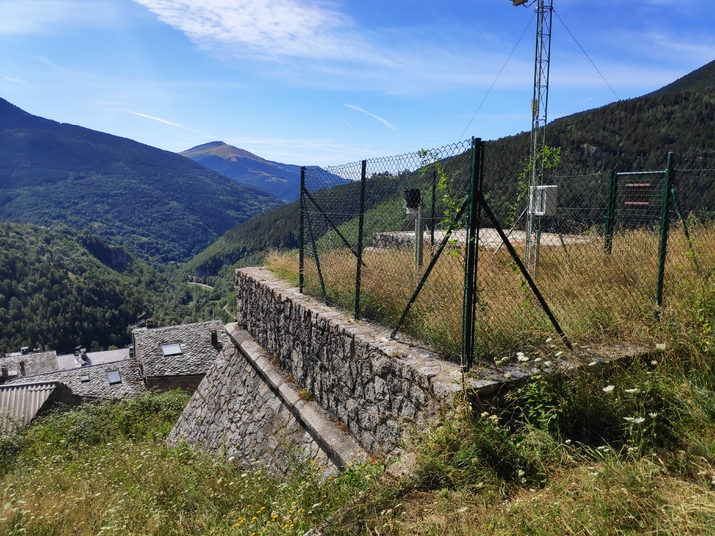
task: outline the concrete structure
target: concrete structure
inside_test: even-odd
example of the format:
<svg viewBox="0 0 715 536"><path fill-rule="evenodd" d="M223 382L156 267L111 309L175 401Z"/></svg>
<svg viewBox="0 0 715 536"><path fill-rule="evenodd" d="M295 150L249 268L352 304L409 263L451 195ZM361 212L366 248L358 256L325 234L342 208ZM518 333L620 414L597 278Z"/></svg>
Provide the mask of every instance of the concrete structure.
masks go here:
<svg viewBox="0 0 715 536"><path fill-rule="evenodd" d="M236 271L236 289L238 308L238 326L227 325L230 341L195 393L170 436L172 442L185 441L196 447L217 455L236 456L241 464L259 460L280 473L288 469L292 460L315 460L329 471L370 455L382 457L399 454L400 437L407 426L423 426L436 415L441 404L452 402L454 394L461 391L459 366L440 359L425 348L392 340L385 329L353 320L305 295L264 269L252 268Z"/></svg>
<svg viewBox="0 0 715 536"><path fill-rule="evenodd" d="M219 355L228 340L222 321L214 321L157 328L149 327L133 329L133 348L145 386L149 389L168 390L179 388L192 392L196 389L209 368Z"/></svg>
<svg viewBox="0 0 715 536"><path fill-rule="evenodd" d="M303 399L297 387L285 373L276 367L249 334L232 323L225 327L231 341L224 348L191 399L168 439L173 445L184 440L193 447L217 455L235 457L240 465L249 466L257 463L281 474L286 474L294 463L314 462L323 468L326 475L355 461L364 461L368 456L354 439L348 435L330 415L313 401Z"/></svg>

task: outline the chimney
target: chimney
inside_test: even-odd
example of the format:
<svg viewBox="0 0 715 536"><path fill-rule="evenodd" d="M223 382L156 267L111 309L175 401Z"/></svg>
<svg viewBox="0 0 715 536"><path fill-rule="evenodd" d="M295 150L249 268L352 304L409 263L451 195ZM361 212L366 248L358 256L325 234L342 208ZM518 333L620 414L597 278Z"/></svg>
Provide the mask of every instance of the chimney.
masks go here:
<svg viewBox="0 0 715 536"><path fill-rule="evenodd" d="M20 361L19 363L20 369L20 374L21 376L25 376L26 374L25 363L24 361Z"/></svg>
<svg viewBox="0 0 715 536"><path fill-rule="evenodd" d="M0 370L1 370L1 377L2 381L5 381L8 377L9 376L8 367L5 365L3 365Z"/></svg>
<svg viewBox="0 0 715 536"><path fill-rule="evenodd" d="M147 319L146 322L146 328L148 329L152 329L154 328L154 324L153 319Z"/></svg>
<svg viewBox="0 0 715 536"><path fill-rule="evenodd" d="M216 346L218 345L218 338L217 329L215 328L210 328L209 331L210 337L210 341L211 345Z"/></svg>

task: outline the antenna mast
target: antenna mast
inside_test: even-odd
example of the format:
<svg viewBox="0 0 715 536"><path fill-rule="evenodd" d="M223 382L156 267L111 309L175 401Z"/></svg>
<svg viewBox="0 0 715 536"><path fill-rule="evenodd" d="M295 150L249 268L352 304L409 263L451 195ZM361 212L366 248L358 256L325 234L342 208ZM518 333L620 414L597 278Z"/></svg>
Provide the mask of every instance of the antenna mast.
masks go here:
<svg viewBox="0 0 715 536"><path fill-rule="evenodd" d="M528 205L526 225L526 244L525 264L534 274L538 265L541 233L541 219L534 216L536 209L536 193L537 187L543 184L544 163L543 158L543 148L545 144L545 128L547 121L548 95L550 62L553 0L533 0L530 5L537 4L536 11L536 37L534 71L534 82L532 104L532 120L530 158L532 169L529 175L528 194ZM512 0L513 5L518 6L526 4L528 0Z"/></svg>

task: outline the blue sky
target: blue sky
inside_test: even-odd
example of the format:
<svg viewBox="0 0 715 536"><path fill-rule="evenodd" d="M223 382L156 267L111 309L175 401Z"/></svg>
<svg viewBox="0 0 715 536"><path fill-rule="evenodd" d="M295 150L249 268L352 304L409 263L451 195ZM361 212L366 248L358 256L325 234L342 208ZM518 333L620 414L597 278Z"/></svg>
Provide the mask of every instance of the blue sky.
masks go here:
<svg viewBox="0 0 715 536"><path fill-rule="evenodd" d="M533 8L515 7L507 0L129 0L0 0L0 96L32 114L129 138L172 152L219 139L275 161L303 165L330 165L436 147L476 136L488 140L530 129L535 30ZM653 91L715 59L715 2L711 0L554 0L549 120Z"/></svg>

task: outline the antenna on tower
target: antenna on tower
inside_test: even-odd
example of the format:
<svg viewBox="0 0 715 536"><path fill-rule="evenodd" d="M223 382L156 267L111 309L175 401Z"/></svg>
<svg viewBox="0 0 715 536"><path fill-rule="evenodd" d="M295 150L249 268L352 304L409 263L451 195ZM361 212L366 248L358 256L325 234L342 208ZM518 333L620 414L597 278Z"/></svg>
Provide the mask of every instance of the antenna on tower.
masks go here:
<svg viewBox="0 0 715 536"><path fill-rule="evenodd" d="M541 232L541 205L539 196L541 193L538 187L543 185L544 164L543 159L543 148L545 144L545 128L547 120L552 20L553 8L553 0L532 0L531 5L537 2L536 13L536 39L534 69L534 79L532 105L532 120L530 154L531 170L529 176L527 221L526 219L525 264L534 274L538 266ZM526 4L529 0L511 0L514 6L520 6Z"/></svg>

